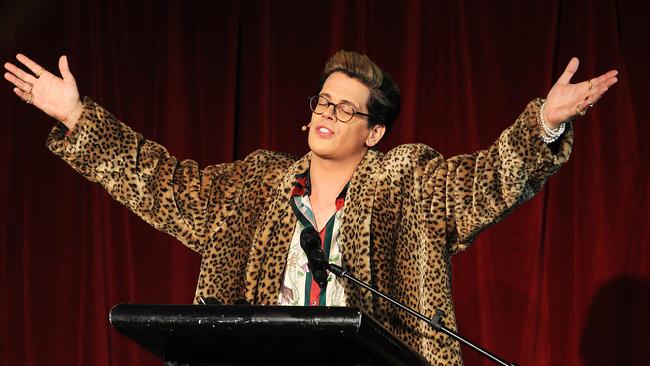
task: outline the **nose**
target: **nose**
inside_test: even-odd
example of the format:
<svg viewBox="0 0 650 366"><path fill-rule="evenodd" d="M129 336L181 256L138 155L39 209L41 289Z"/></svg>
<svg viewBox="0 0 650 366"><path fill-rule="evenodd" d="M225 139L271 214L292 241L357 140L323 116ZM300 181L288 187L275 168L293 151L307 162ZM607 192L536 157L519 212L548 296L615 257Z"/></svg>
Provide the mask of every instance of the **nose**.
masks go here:
<svg viewBox="0 0 650 366"><path fill-rule="evenodd" d="M336 105L332 104L329 104L325 111L322 114L322 115L331 120L336 121L336 110L335 112Z"/></svg>

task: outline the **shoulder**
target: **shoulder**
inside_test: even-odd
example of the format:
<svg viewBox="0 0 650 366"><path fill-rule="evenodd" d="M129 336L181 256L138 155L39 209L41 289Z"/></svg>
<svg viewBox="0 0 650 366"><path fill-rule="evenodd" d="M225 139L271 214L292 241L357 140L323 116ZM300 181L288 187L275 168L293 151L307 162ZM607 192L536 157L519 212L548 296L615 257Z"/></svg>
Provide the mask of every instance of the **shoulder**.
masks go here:
<svg viewBox="0 0 650 366"><path fill-rule="evenodd" d="M384 167L389 167L424 166L428 165L433 161L443 161L442 155L427 145L417 143L419 144L405 144L397 146L386 153L381 159Z"/></svg>
<svg viewBox="0 0 650 366"><path fill-rule="evenodd" d="M272 185L276 183L298 159L290 154L266 150L257 150L244 158L242 166L242 172L246 179L259 180L267 184Z"/></svg>
<svg viewBox="0 0 650 366"><path fill-rule="evenodd" d="M285 169L293 164L297 159L296 157L290 154L260 149L253 152L244 158L244 162L252 168L258 168L262 170Z"/></svg>
<svg viewBox="0 0 650 366"><path fill-rule="evenodd" d="M268 183L273 181L283 174L297 159L289 154L265 150L256 150L243 158L229 163L219 164L210 166L205 169L205 173L210 175L215 179L228 179L232 180L231 184L236 184L236 182L248 182L247 184L257 181L259 183Z"/></svg>
<svg viewBox="0 0 650 366"><path fill-rule="evenodd" d="M442 155L430 147L424 144L404 144L396 147L384 154L373 150L372 154L377 162L377 167L375 173L380 181L386 181L393 185L397 185L412 184L413 180L420 180L432 174L445 164Z"/></svg>

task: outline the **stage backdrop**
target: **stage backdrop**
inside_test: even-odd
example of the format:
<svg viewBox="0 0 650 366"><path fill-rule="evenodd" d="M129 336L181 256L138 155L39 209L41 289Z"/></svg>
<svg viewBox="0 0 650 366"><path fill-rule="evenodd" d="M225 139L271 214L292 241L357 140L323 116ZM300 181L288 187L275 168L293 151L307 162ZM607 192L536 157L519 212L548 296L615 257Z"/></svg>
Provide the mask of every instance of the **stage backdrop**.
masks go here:
<svg viewBox="0 0 650 366"><path fill-rule="evenodd" d="M620 70L619 84L592 110L575 122L575 142L573 156L542 192L501 223L483 233L471 249L454 257L454 296L460 332L506 358L523 365L587 365L642 364L650 360L648 331L650 300L648 163L650 159L648 17L650 7L643 1L241 1L1 1L0 6L0 58L5 61L22 51L55 72L59 55L66 53L82 94L90 96L136 130L167 147L179 159L193 158L202 165L242 158L259 147L302 155L309 149L300 127L310 116L306 98L313 94L326 59L339 49L362 51L391 73L402 87L403 109L393 132L380 147L383 151L402 143L422 141L448 156L488 147L533 98L544 96L573 55L582 60L574 81L581 81L612 68ZM153 229L111 199L99 186L89 183L43 147L53 120L17 99L5 81L0 94L0 365L159 365L158 361L109 328L107 314L115 303L191 303L201 258L173 239ZM463 349L466 365L489 365L468 349Z"/></svg>

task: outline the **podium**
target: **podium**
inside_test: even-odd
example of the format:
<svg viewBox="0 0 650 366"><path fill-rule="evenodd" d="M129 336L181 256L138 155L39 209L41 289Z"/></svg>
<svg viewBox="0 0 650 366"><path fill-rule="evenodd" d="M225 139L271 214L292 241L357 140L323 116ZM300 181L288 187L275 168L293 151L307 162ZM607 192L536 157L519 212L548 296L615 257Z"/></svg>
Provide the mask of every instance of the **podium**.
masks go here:
<svg viewBox="0 0 650 366"><path fill-rule="evenodd" d="M339 365L360 366L383 365L429 365L426 359L392 334L374 319L356 308L346 307L327 307L216 305L162 305L118 304L110 312L109 319L114 328L163 360L166 365L219 366L262 365Z"/></svg>

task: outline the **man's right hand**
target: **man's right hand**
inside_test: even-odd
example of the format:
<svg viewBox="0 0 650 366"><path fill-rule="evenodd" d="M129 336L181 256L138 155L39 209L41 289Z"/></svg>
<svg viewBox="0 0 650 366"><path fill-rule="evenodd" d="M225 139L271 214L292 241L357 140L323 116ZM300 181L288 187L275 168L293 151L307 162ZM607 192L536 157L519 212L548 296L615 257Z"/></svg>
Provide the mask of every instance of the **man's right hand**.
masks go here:
<svg viewBox="0 0 650 366"><path fill-rule="evenodd" d="M18 53L16 59L32 72L30 73L24 71L20 68L8 62L3 65L7 71L3 76L15 86L14 91L22 100L35 106L50 116L60 121L69 129L73 129L80 117L83 108L75 80L69 69L66 55L59 58L59 68L62 78L49 72L26 56Z"/></svg>

